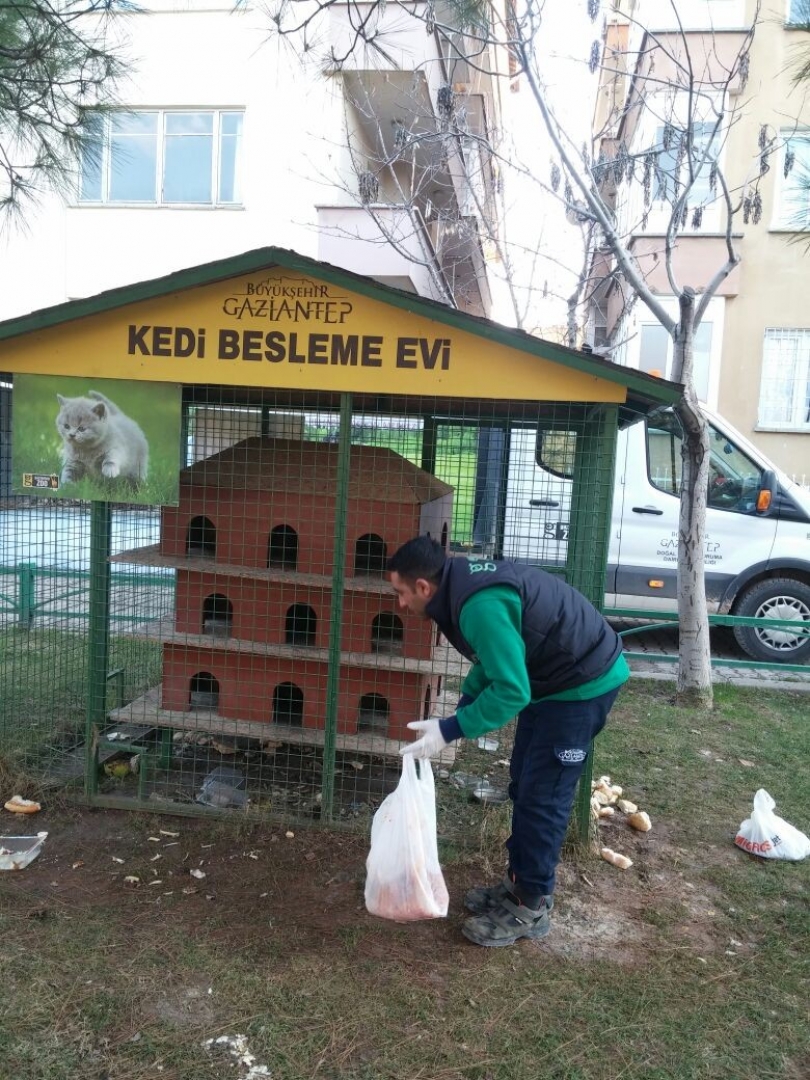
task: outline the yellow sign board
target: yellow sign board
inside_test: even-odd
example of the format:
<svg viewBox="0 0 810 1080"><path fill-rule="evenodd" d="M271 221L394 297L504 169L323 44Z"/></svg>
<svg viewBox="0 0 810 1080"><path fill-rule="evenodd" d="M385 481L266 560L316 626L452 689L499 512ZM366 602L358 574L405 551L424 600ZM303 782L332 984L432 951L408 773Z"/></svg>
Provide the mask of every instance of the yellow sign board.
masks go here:
<svg viewBox="0 0 810 1080"><path fill-rule="evenodd" d="M103 311L5 341L0 348L0 367L14 372L202 384L511 400L624 402L627 390L620 384L539 357L319 279L276 267Z"/></svg>

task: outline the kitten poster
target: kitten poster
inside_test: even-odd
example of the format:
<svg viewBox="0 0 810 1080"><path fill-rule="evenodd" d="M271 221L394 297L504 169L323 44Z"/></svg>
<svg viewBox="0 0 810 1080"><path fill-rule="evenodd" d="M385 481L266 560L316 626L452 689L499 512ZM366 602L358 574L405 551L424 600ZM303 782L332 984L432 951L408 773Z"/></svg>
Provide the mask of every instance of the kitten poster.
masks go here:
<svg viewBox="0 0 810 1080"><path fill-rule="evenodd" d="M178 385L122 380L15 374L12 397L12 459L14 491L19 494L152 505L177 505L181 459L181 389Z"/></svg>

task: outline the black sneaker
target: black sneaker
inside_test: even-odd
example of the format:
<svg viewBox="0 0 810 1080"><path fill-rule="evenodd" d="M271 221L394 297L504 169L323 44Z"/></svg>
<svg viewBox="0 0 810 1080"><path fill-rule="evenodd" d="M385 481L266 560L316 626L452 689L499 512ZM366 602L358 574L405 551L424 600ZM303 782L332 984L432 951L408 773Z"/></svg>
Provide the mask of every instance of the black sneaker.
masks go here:
<svg viewBox="0 0 810 1080"><path fill-rule="evenodd" d="M530 909L507 896L501 903L486 913L466 920L462 928L462 934L474 943L486 947L502 947L511 945L524 938L534 940L544 938L550 931L549 909L544 905L538 909Z"/></svg>

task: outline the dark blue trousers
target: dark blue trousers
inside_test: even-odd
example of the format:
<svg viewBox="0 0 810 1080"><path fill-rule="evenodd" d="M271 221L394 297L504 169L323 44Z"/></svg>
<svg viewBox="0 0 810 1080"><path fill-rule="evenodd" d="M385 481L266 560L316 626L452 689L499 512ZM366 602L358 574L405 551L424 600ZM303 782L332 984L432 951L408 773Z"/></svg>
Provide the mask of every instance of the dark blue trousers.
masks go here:
<svg viewBox="0 0 810 1080"><path fill-rule="evenodd" d="M510 766L509 794L513 803L512 832L506 844L509 855L509 871L516 885L516 894L527 907L537 907L541 897L554 892L556 870L574 799L577 783L588 755L591 741L602 729L618 693L616 689L599 697L585 701L542 701L527 707L519 714Z"/></svg>

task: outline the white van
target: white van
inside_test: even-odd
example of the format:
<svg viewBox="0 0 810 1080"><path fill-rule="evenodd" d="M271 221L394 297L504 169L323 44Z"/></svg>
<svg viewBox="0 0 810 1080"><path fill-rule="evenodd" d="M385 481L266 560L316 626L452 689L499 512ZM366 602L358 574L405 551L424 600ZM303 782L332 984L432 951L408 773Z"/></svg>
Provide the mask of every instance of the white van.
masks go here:
<svg viewBox="0 0 810 1080"><path fill-rule="evenodd" d="M791 481L722 418L709 412L711 454L705 561L709 611L749 617L788 620L806 624L799 630L734 627L735 638L746 653L757 660L797 663L810 659L810 494ZM619 432L606 589L605 606L664 612L676 610L678 525L682 432L676 414L667 408ZM505 516L504 557L541 564L560 564L565 562L571 493L570 466L573 457L570 435L522 427L511 431Z"/></svg>

